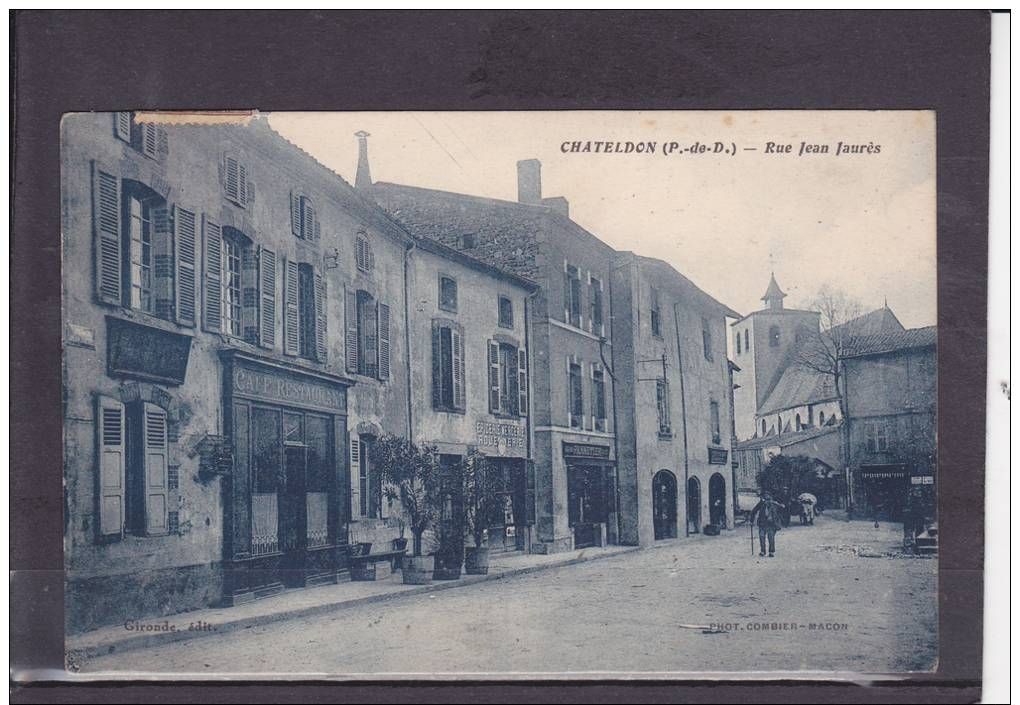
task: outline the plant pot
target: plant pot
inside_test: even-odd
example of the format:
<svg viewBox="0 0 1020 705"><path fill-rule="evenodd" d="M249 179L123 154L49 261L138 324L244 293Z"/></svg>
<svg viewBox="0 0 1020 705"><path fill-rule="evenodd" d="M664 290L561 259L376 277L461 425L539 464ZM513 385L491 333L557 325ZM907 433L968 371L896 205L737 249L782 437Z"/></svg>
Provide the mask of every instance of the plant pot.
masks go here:
<svg viewBox="0 0 1020 705"><path fill-rule="evenodd" d="M469 575L484 575L488 573L490 552L488 547L471 547L466 550L466 554L464 568L465 573Z"/></svg>
<svg viewBox="0 0 1020 705"><path fill-rule="evenodd" d="M441 566L438 561L435 566L433 576L434 580L458 580L461 576L462 565L454 563L448 560L443 562Z"/></svg>
<svg viewBox="0 0 1020 705"><path fill-rule="evenodd" d="M403 551L407 549L408 539L404 538L397 538L392 540L392 549L398 551Z"/></svg>
<svg viewBox="0 0 1020 705"><path fill-rule="evenodd" d="M435 565L435 559L433 555L427 556L404 556L402 563L403 584L421 585L430 584L432 581Z"/></svg>

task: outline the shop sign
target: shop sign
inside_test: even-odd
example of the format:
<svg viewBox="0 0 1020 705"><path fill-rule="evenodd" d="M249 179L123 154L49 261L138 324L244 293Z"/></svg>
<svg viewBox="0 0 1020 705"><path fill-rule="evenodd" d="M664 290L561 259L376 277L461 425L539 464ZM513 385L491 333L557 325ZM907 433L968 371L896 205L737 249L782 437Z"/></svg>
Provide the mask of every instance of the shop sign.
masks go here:
<svg viewBox="0 0 1020 705"><path fill-rule="evenodd" d="M728 451L722 448L708 447L708 458L710 464L715 464L724 465L727 463L728 455Z"/></svg>
<svg viewBox="0 0 1020 705"><path fill-rule="evenodd" d="M335 388L319 383L303 380L280 374L275 374L238 366L233 369L233 387L234 393L264 401L269 401L298 406L313 407L334 411L342 411L346 409L346 395L344 390Z"/></svg>
<svg viewBox="0 0 1020 705"><path fill-rule="evenodd" d="M603 445L579 443L574 443L563 441L563 453L564 457L580 458L587 459L610 459L610 447Z"/></svg>
<svg viewBox="0 0 1020 705"><path fill-rule="evenodd" d="M934 485L934 476L912 476L911 479L911 484L916 485Z"/></svg>
<svg viewBox="0 0 1020 705"><path fill-rule="evenodd" d="M119 375L176 386L184 383L191 346L192 337L154 327L113 317L107 317L108 353L107 358L108 370L111 375Z"/></svg>
<svg viewBox="0 0 1020 705"><path fill-rule="evenodd" d="M478 446L508 450L515 450L524 451L526 447L526 438L525 427L520 424L502 423L479 421L476 424L476 441Z"/></svg>

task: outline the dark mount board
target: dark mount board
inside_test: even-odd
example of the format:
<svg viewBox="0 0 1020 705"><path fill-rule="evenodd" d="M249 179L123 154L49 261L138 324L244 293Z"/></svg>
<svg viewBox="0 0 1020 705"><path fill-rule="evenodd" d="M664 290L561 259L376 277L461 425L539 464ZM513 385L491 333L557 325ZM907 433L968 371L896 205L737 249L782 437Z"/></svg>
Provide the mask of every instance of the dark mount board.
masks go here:
<svg viewBox="0 0 1020 705"><path fill-rule="evenodd" d="M119 109L408 110L673 109L934 109L938 116L939 454L943 503L940 542L940 670L867 688L850 684L649 684L449 686L287 685L287 695L311 702L337 696L383 702L403 697L488 702L539 695L564 701L695 701L816 702L834 701L963 702L977 699L981 674L988 164L989 14L979 10L954 12L459 12L23 11L11 12L13 166L11 419L11 508L12 668L63 667L60 247L59 123L63 112ZM212 686L178 684L100 688L93 686L13 688L13 702L130 702L194 700ZM219 702L260 702L283 698L282 685L216 686Z"/></svg>

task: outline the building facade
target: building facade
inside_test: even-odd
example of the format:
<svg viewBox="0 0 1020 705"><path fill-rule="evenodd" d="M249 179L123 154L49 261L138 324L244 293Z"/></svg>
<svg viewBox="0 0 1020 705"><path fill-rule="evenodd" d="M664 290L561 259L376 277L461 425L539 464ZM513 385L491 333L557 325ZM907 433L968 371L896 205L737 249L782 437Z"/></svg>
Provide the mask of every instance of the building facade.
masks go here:
<svg viewBox="0 0 1020 705"><path fill-rule="evenodd" d="M359 486L347 463L350 435L362 431L406 433L408 420L403 281L407 235L343 181L255 118L246 126L156 125L129 113L71 114L62 123L63 254L67 610L70 631L124 619L247 600L285 588L343 579L347 566L347 526ZM359 266L360 241L371 243L373 267Z"/></svg>
<svg viewBox="0 0 1020 705"><path fill-rule="evenodd" d="M541 197L540 163L532 159L518 163L519 202L510 202L385 183L361 181L362 187L390 216L416 237L434 240L538 284L538 289L530 299L528 330L531 359L533 458L535 462L535 525L530 551L554 552L618 541L617 528L614 389L608 370L612 356L610 273L614 250L569 219L566 200ZM359 164L358 174L369 174L367 164ZM367 150L360 150L362 160L367 162Z"/></svg>
<svg viewBox="0 0 1020 705"><path fill-rule="evenodd" d="M617 381L617 430L621 543L638 545L700 532L706 524L732 528L733 510L731 371L726 349L726 318L740 316L708 295L663 261L622 252L617 258L611 280L614 306L613 329L613 374Z"/></svg>
<svg viewBox="0 0 1020 705"><path fill-rule="evenodd" d="M850 341L841 360L845 382L851 480L849 490L851 507L857 516L898 521L903 519L911 494L934 513L936 493L937 366L935 326L859 337Z"/></svg>
<svg viewBox="0 0 1020 705"><path fill-rule="evenodd" d="M462 460L472 451L481 457L488 478L484 486L498 495L499 510L488 518L488 547L495 551L527 550L534 524L535 482L532 446L530 376L531 362L528 345L529 298L536 285L424 237L417 242L409 258L408 286L410 310L409 314L411 414L414 441L436 446L443 460L451 464Z"/></svg>

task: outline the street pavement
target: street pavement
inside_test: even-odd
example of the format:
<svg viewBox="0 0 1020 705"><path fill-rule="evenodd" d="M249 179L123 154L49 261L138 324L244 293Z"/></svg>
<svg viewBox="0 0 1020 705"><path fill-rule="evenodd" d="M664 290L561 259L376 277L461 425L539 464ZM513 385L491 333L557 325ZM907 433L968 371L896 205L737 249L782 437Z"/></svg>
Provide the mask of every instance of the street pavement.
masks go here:
<svg viewBox="0 0 1020 705"><path fill-rule="evenodd" d="M610 558L422 595L411 595L228 633L107 655L78 664L83 675L136 676L140 673L208 678L225 675L358 678L464 674L518 677L533 674L569 674L573 677L706 672L791 671L879 673L931 670L936 665L937 615L937 559L908 557L900 552L901 526L820 517L814 526L793 526L778 533L776 558L752 556L749 527L743 526L717 537L697 536Z"/></svg>

